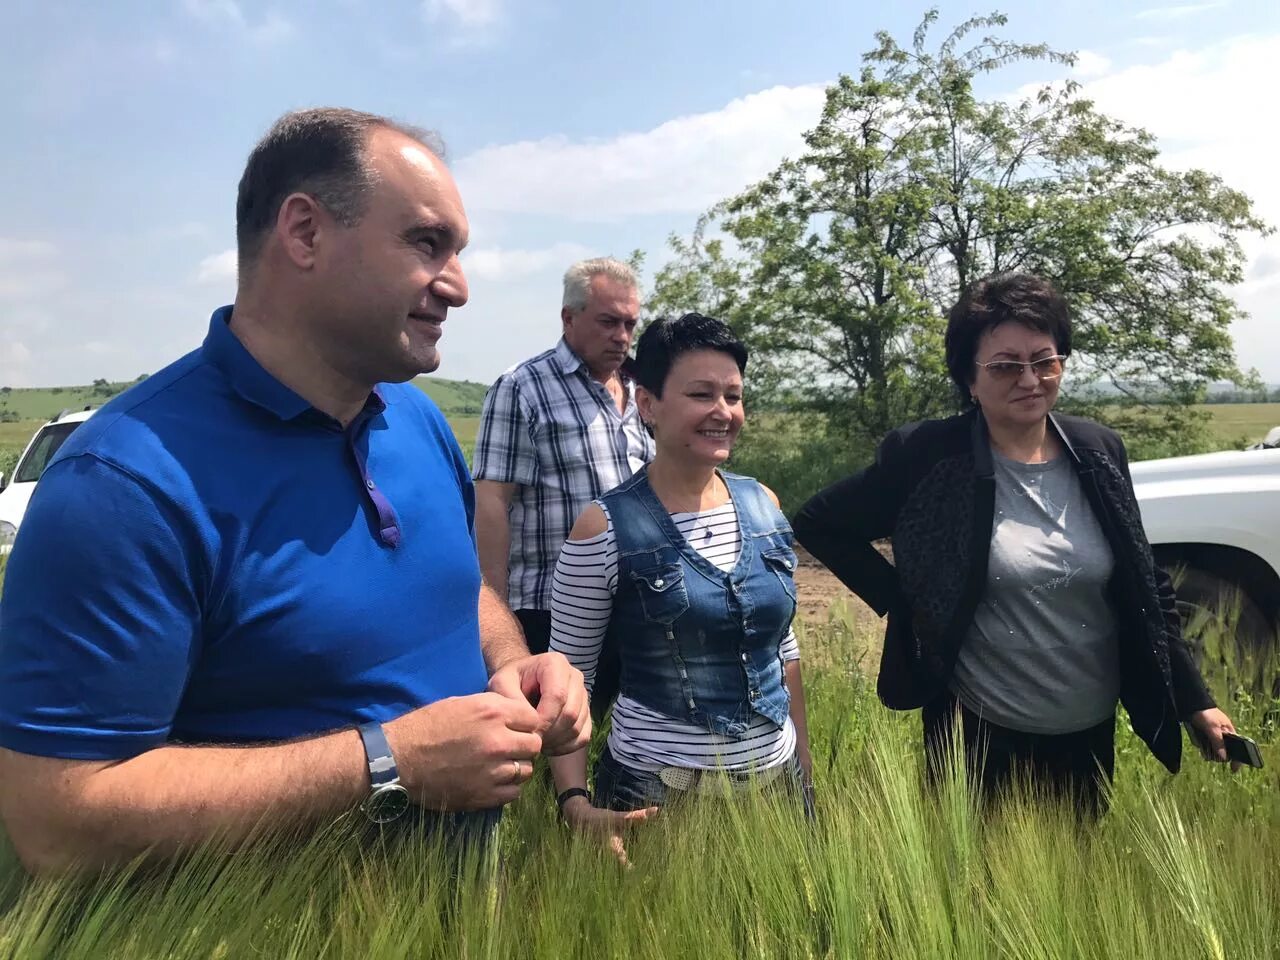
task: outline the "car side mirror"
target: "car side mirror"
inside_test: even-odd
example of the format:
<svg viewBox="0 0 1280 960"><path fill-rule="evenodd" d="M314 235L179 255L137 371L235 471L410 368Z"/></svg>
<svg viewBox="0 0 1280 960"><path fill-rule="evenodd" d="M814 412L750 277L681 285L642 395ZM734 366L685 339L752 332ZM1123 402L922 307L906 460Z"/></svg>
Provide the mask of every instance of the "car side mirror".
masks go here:
<svg viewBox="0 0 1280 960"><path fill-rule="evenodd" d="M4 490L6 485L4 473L0 473L0 491Z"/></svg>

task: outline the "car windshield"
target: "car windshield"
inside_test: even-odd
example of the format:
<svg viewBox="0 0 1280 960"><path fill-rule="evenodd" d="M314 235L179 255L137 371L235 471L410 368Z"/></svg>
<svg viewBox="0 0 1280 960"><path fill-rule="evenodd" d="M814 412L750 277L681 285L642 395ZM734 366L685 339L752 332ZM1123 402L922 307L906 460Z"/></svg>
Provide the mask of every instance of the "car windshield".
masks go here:
<svg viewBox="0 0 1280 960"><path fill-rule="evenodd" d="M79 426L81 422L66 422L49 425L42 429L26 455L16 469L14 476L14 483L34 482L38 480L50 461L71 433Z"/></svg>

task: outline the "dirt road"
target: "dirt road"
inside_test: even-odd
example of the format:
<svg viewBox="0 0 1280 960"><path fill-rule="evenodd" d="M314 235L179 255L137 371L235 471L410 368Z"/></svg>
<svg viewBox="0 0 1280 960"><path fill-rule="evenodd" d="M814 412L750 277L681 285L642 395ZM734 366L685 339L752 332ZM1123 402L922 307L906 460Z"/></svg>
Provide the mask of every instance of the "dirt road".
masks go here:
<svg viewBox="0 0 1280 960"><path fill-rule="evenodd" d="M878 667L884 622L803 548L797 547L798 566L796 577L799 605L797 633L802 645L802 656L806 664L846 668L854 664L872 675Z"/></svg>

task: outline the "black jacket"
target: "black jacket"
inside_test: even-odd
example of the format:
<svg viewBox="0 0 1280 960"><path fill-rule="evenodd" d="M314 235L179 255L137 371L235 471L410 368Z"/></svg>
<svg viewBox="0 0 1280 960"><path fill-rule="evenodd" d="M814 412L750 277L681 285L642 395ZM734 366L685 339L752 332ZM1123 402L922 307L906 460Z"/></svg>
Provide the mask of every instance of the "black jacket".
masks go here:
<svg viewBox="0 0 1280 960"><path fill-rule="evenodd" d="M944 691L986 585L995 492L993 460L984 418L975 410L949 419L918 422L893 431L881 442L874 464L822 491L804 505L792 523L798 541L879 614L889 614L877 690L888 708L919 708ZM1080 477L1085 492L1115 556L1115 570L1109 588L1119 628L1121 697L1137 733L1170 771L1177 772L1181 757L1180 719L1214 704L1184 643L1170 579L1155 563L1142 524L1122 441L1114 431L1082 418L1052 414L1050 419ZM887 536L892 540L893 564L872 545Z"/></svg>

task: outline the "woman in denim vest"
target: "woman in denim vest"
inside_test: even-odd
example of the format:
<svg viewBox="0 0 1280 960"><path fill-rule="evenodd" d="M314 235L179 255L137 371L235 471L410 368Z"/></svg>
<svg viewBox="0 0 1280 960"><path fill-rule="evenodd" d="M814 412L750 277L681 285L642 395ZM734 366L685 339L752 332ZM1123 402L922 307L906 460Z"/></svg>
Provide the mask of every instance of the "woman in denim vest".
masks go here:
<svg viewBox="0 0 1280 960"><path fill-rule="evenodd" d="M608 743L595 769L596 804L586 790L586 751L551 759L560 810L570 826L604 835L623 860L622 831L683 794L793 786L811 814L809 756L799 656L791 624L796 608L792 534L773 493L754 480L721 471L744 421L742 397L747 350L724 323L698 314L652 322L638 341L635 369L639 412L656 439L656 456L647 468L591 503L578 519L556 566L552 613L552 649L563 653L593 682L602 642L615 640L621 663L621 682Z"/></svg>

